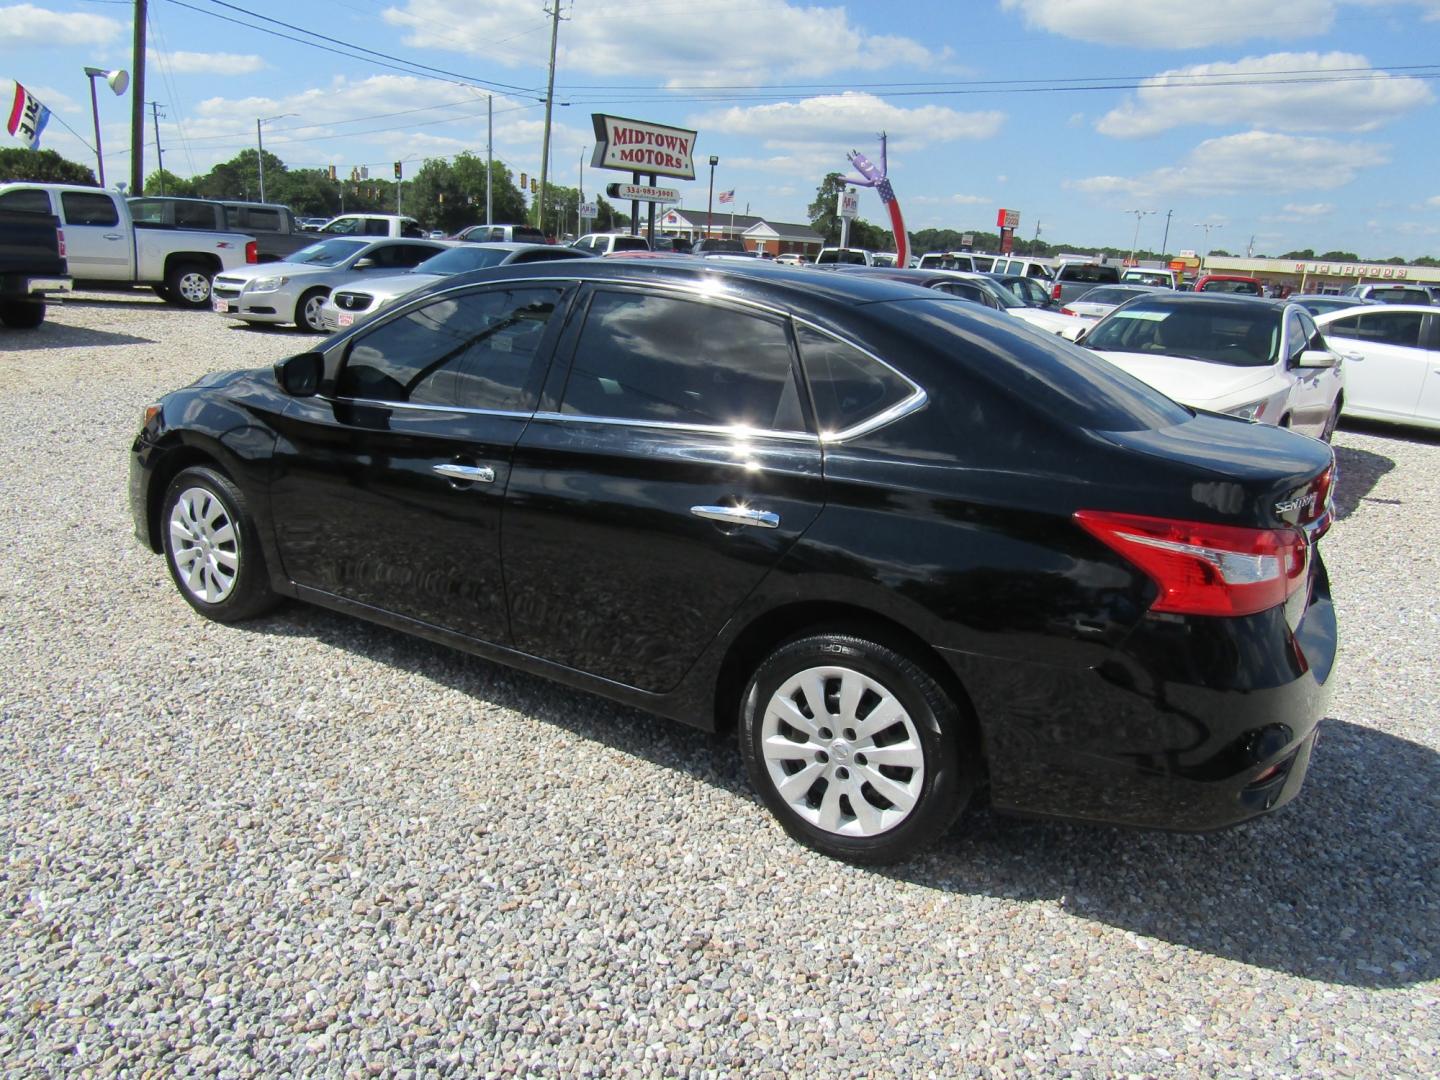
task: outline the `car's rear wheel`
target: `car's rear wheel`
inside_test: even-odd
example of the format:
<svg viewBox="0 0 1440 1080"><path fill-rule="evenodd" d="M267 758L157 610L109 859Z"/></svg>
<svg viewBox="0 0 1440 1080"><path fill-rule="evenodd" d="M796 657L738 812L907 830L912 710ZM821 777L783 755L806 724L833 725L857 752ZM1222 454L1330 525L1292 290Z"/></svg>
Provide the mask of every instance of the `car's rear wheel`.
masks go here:
<svg viewBox="0 0 1440 1080"><path fill-rule="evenodd" d="M818 851L857 863L878 864L905 860L934 842L949 828L971 798L977 773L970 728L954 701L926 669L899 650L861 636L821 632L783 645L758 667L743 697L740 724L742 750L753 785L791 836Z"/></svg>
<svg viewBox="0 0 1440 1080"><path fill-rule="evenodd" d="M243 493L229 478L209 467L191 467L180 472L169 485L162 507L162 531L167 564L181 595L199 612L214 620L228 623L250 618L272 608L280 599L271 591L258 534Z"/></svg>
<svg viewBox="0 0 1440 1080"><path fill-rule="evenodd" d="M165 283L169 301L182 307L201 308L208 306L211 298L211 272L200 263L177 263L167 273Z"/></svg>
<svg viewBox="0 0 1440 1080"><path fill-rule="evenodd" d="M297 303L294 321L298 329L319 333L325 332L326 328L321 319L320 313L329 293L323 289L313 289L304 293Z"/></svg>
<svg viewBox="0 0 1440 1080"><path fill-rule="evenodd" d="M32 329L42 324L46 314L46 303L42 300L30 300L8 300L0 303L0 323L9 328L18 329Z"/></svg>

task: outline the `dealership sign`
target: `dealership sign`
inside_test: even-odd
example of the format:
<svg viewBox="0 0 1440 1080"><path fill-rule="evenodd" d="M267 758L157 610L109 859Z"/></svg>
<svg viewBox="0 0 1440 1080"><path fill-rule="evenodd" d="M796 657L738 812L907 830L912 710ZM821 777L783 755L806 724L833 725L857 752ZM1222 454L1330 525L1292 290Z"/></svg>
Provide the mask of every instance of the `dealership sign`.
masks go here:
<svg viewBox="0 0 1440 1080"><path fill-rule="evenodd" d="M1018 227L1020 219L1020 212L1015 210L999 209L997 216L997 227L1013 229Z"/></svg>
<svg viewBox="0 0 1440 1080"><path fill-rule="evenodd" d="M858 216L859 208L859 202L858 189L851 187L844 187L840 193L838 208L840 216L847 221L852 221Z"/></svg>
<svg viewBox="0 0 1440 1080"><path fill-rule="evenodd" d="M1294 267L1296 272L1308 275L1329 275L1345 277L1404 279L1408 278L1408 268L1394 265L1383 266L1342 263L1297 262Z"/></svg>
<svg viewBox="0 0 1440 1080"><path fill-rule="evenodd" d="M695 179L693 154L696 134L693 130L673 128L605 114L592 114L596 143L591 166L631 172L661 175L688 180Z"/></svg>
<svg viewBox="0 0 1440 1080"><path fill-rule="evenodd" d="M613 183L607 185L607 193L611 198L624 201L641 201L659 203L675 203L681 201L678 189L633 184Z"/></svg>

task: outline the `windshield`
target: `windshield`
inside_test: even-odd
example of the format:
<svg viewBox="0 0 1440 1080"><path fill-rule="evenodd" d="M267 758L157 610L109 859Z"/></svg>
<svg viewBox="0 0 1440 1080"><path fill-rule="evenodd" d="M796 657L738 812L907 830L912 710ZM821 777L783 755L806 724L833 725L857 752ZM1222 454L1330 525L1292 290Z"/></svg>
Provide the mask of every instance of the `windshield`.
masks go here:
<svg viewBox="0 0 1440 1080"><path fill-rule="evenodd" d="M1122 281L1138 284L1156 286L1169 286L1173 281L1168 274L1157 272L1128 271L1122 276Z"/></svg>
<svg viewBox="0 0 1440 1080"><path fill-rule="evenodd" d="M473 247L463 247L446 250L421 262L411 272L425 274L448 275L495 266L502 264L510 254L510 250Z"/></svg>
<svg viewBox="0 0 1440 1080"><path fill-rule="evenodd" d="M1281 309L1241 303L1198 304L1137 300L1110 313L1091 330L1083 344L1095 350L1160 355L1194 359L1240 367L1260 367L1274 364L1281 334Z"/></svg>
<svg viewBox="0 0 1440 1080"><path fill-rule="evenodd" d="M332 266L338 264L368 245L368 240L330 239L307 246L293 253L284 261L310 265Z"/></svg>
<svg viewBox="0 0 1440 1080"><path fill-rule="evenodd" d="M820 264L839 263L854 265L866 265L866 259L863 251L855 249L826 249L821 251L816 262Z"/></svg>

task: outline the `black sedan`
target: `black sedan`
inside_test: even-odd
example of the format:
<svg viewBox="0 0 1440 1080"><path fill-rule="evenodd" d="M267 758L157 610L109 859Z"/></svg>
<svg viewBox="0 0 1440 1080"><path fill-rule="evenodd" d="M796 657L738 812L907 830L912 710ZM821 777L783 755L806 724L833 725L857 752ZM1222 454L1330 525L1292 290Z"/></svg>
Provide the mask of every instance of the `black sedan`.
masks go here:
<svg viewBox="0 0 1440 1080"><path fill-rule="evenodd" d="M998 810L1189 830L1226 826L1283 805L1301 788L1335 658L1336 622L1317 542L1330 520L1331 449L1303 435L1186 409L1084 350L1028 330L1001 313L881 277L691 260L585 260L487 270L443 280L360 327L269 368L210 377L151 406L132 450L131 499L139 539L163 556L182 597L201 614L225 622L258 616L287 596L363 617L711 730L733 728L759 795L796 839L860 863L901 860L933 841L981 794Z"/></svg>

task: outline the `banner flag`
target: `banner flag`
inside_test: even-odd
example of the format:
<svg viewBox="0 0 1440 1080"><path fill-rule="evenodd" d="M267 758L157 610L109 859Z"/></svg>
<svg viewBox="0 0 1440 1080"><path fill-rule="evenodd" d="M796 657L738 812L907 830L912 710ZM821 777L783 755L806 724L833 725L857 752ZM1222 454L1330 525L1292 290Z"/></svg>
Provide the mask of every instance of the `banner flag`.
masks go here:
<svg viewBox="0 0 1440 1080"><path fill-rule="evenodd" d="M42 104L17 81L15 85L14 99L7 126L8 133L18 138L29 149L38 149L41 136L50 116L50 110Z"/></svg>

